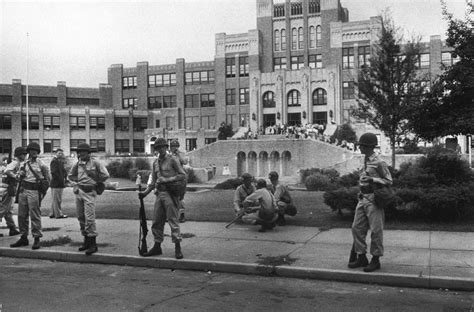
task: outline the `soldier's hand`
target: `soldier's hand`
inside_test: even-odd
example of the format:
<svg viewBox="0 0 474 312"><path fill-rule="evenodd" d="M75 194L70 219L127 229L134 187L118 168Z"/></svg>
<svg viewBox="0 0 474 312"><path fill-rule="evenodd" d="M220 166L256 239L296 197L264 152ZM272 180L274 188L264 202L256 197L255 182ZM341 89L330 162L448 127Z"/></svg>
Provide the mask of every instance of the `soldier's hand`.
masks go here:
<svg viewBox="0 0 474 312"><path fill-rule="evenodd" d="M373 183L373 181L374 181L372 177L367 176L363 176L362 178L361 176L361 181L364 182L369 183Z"/></svg>
<svg viewBox="0 0 474 312"><path fill-rule="evenodd" d="M138 195L139 199L142 199L146 197L148 195L144 192L138 192Z"/></svg>

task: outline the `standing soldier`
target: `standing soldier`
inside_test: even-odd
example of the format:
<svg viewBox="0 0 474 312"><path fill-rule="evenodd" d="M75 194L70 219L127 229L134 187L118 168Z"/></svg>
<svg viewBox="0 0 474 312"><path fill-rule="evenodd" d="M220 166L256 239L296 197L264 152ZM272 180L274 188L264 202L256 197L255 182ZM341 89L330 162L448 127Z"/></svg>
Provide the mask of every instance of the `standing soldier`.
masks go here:
<svg viewBox="0 0 474 312"><path fill-rule="evenodd" d="M152 230L155 242L153 248L143 255L146 257L162 254L161 244L164 238L164 226L167 219L170 226L172 240L175 245L175 255L176 259L182 259L183 257L180 244L181 240L180 228L178 218L179 202L179 198L173 190L173 185L181 184L186 178L186 174L176 158L167 153L168 144L164 138L158 138L154 144L154 149L158 151L158 158L153 164L152 177L150 182L144 192L139 193L139 197L143 198L147 196L150 192L156 188L156 199L154 207L154 212Z"/></svg>
<svg viewBox="0 0 474 312"><path fill-rule="evenodd" d="M63 214L61 209L61 205L63 192L67 178L67 173L65 167L65 159L63 150L59 148L56 151L56 155L52 160L50 164L51 176L52 176L51 183L51 194L52 198L50 218L57 218L55 219L63 218L67 218L67 215Z"/></svg>
<svg viewBox="0 0 474 312"><path fill-rule="evenodd" d="M29 155L29 159L21 166L17 178L21 180L18 204L18 220L21 237L16 243L10 245L11 248L26 246L30 243L27 238L29 229L29 218L31 219L32 235L34 238L34 243L31 249L35 250L40 248L40 239L42 236L41 227L41 214L40 207L42 196L40 188L41 182L46 179L49 183L51 179L48 168L41 160L37 158L40 152L40 148L39 144L35 142L31 142L27 147L26 151Z"/></svg>
<svg viewBox="0 0 474 312"><path fill-rule="evenodd" d="M17 229L12 216L13 200L15 196L17 185L17 174L20 168L22 162L24 162L27 154L26 149L22 147L17 147L14 151L14 155L15 159L11 163L6 165L2 175L2 180L0 186L0 193L2 193L0 204L0 220L3 216L9 229L9 236L14 236L20 234L20 233ZM0 234L0 237L4 235Z"/></svg>
<svg viewBox="0 0 474 312"><path fill-rule="evenodd" d="M357 257L355 261L349 262L349 268L353 268L364 267L364 272L372 272L381 268L379 257L383 256L384 249L383 244L384 209L375 205L374 194L375 189L392 184L392 178L387 165L384 161L380 160L374 149L377 145L377 138L375 134L371 133L364 133L359 140L360 152L365 155L364 164L364 169L361 174L359 182L360 190L358 197L359 201L356 207L352 229L355 253L357 253ZM366 238L369 228L371 231L371 241L370 252L373 256L369 265L366 255L367 249Z"/></svg>
<svg viewBox="0 0 474 312"><path fill-rule="evenodd" d="M84 238L84 244L78 248L79 251L85 251L85 255L91 255L98 251L96 240L97 233L96 229L95 208L97 195L97 189L98 185L102 185L109 178L109 174L105 166L98 161L91 158L90 155L91 149L87 143L80 143L77 148L78 161L73 167L69 173L67 178L73 183L73 189L76 199L76 209L81 232Z"/></svg>
<svg viewBox="0 0 474 312"><path fill-rule="evenodd" d="M185 158L183 154L179 149L180 145L178 140L176 139L175 139L170 142L170 151L171 155L175 157L183 168L184 170L184 166L189 162ZM184 197L184 193L180 198L179 219L180 224L185 222L185 216Z"/></svg>

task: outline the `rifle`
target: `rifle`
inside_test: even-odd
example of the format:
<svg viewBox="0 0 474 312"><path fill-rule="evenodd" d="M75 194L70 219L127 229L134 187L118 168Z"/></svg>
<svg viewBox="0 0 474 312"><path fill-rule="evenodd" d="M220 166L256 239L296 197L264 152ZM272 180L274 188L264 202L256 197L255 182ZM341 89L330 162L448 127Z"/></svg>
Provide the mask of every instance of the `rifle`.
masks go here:
<svg viewBox="0 0 474 312"><path fill-rule="evenodd" d="M250 208L243 209L227 224L226 224L225 228L229 228L230 226L234 224L244 216L245 214L254 212L258 210L260 208L258 207L248 207Z"/></svg>
<svg viewBox="0 0 474 312"><path fill-rule="evenodd" d="M14 203L18 204L19 202L19 197L21 189L22 182L24 178L24 175L20 175L20 179L18 183L15 195L15 199ZM20 166L20 170L25 170L25 166L24 164L22 169Z"/></svg>
<svg viewBox="0 0 474 312"><path fill-rule="evenodd" d="M147 223L144 204L143 198L139 196L140 202L139 216L140 222L139 232L139 236L138 251L140 256L142 256L148 251L146 237L148 233ZM142 191L141 182L141 176L137 174L137 178L136 183L138 186L139 193L140 192Z"/></svg>

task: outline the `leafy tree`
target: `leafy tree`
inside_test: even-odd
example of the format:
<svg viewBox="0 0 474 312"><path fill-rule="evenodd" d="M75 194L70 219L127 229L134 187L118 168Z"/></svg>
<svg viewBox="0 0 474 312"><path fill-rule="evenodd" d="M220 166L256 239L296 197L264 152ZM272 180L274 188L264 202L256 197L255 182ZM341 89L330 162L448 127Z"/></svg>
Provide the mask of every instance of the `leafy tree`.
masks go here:
<svg viewBox="0 0 474 312"><path fill-rule="evenodd" d="M356 143L357 139L356 133L350 125L350 124L346 123L337 127L334 133L330 138L331 142L334 142L336 138L340 143L344 140L348 142L355 143Z"/></svg>
<svg viewBox="0 0 474 312"><path fill-rule="evenodd" d="M357 98L358 106L354 112L354 116L366 120L377 129L381 130L390 140L392 152L392 167L395 167L395 149L396 143L401 141L410 131L409 117L415 107L419 105L422 96L425 89L420 81L424 80L417 67L419 61L420 47L420 38L414 38L402 44L404 40L399 27L395 27L390 15L386 14L381 19L381 32L378 40L373 47L369 64L362 67L358 75L358 79L356 83L359 93Z"/></svg>
<svg viewBox="0 0 474 312"><path fill-rule="evenodd" d="M474 4L467 2L466 16L464 20L454 19L452 14L448 12L444 0L441 0L444 18L448 21L447 37L446 44L453 49L452 55L460 60L451 66L442 66L445 72L437 78L432 87L429 95L423 102L419 109L415 111L413 116L414 124L413 131L423 138L430 141L438 137L443 136L462 134L466 135L474 133L474 35L473 31L474 25L474 20L472 16L474 13Z"/></svg>
<svg viewBox="0 0 474 312"><path fill-rule="evenodd" d="M231 137L234 133L232 127L232 125L228 124L227 124L224 122L222 122L221 125L218 130L218 140L227 140L227 137Z"/></svg>

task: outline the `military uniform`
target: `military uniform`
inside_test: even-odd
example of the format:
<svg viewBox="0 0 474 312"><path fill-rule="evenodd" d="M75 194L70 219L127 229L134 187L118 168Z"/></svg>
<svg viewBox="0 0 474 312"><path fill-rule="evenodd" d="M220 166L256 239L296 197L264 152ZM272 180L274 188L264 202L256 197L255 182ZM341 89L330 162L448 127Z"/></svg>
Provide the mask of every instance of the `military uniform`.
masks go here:
<svg viewBox="0 0 474 312"><path fill-rule="evenodd" d="M19 170L20 166L20 161L14 159L11 163L4 167L1 173L0 190L0 219L4 218L7 226L10 230L10 236L19 234L14 221L12 212L13 208L13 199L14 195L8 193L9 186L7 183L7 172L10 172L10 177L15 176Z"/></svg>

